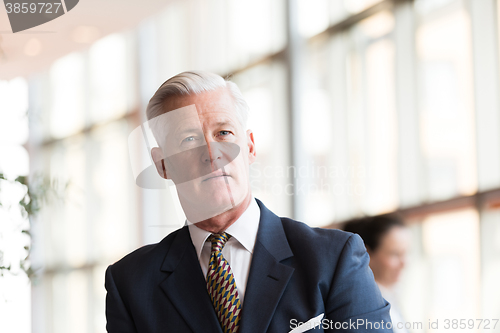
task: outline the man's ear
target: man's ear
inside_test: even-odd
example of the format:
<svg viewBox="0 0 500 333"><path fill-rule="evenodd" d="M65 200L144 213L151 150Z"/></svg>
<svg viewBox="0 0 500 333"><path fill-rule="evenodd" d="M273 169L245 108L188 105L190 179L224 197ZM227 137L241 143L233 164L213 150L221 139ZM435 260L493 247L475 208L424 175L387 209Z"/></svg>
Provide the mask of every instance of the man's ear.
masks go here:
<svg viewBox="0 0 500 333"><path fill-rule="evenodd" d="M249 129L246 131L247 137L248 152L249 164L252 164L256 159L256 150L253 133L252 130Z"/></svg>
<svg viewBox="0 0 500 333"><path fill-rule="evenodd" d="M167 179L167 174L162 150L158 147L153 147L151 151L151 154L158 173L162 178Z"/></svg>

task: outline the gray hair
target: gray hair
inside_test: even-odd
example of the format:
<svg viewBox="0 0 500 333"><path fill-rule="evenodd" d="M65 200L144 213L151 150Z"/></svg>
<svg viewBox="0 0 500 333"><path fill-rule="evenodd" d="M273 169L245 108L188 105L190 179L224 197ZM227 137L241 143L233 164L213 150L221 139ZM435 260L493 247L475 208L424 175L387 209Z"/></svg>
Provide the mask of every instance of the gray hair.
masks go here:
<svg viewBox="0 0 500 333"><path fill-rule="evenodd" d="M146 114L148 121L165 113L164 106L166 100L170 97L195 94L199 94L205 92L214 91L220 88L227 88L234 101L235 105L241 125L245 128L247 122L249 111L248 105L238 87L235 83L225 79L216 74L204 71L196 70L182 72L172 77L163 83L158 89L150 100L146 110Z"/></svg>

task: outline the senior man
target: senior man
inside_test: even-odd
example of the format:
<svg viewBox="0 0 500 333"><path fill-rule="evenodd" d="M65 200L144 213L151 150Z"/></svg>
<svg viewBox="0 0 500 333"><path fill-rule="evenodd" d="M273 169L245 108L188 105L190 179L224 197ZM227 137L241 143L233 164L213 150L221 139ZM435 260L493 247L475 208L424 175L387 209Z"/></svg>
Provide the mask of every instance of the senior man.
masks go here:
<svg viewBox="0 0 500 333"><path fill-rule="evenodd" d="M217 332L246 333L326 331L363 332L369 331L392 332L389 314L390 305L383 299L368 266L369 257L359 236L341 231L312 228L303 223L277 216L251 194L248 166L256 160L256 148L252 131L246 128L248 107L236 85L215 74L201 71L182 72L167 80L157 91L148 104L147 117L159 147L152 149L151 153L160 177L174 181L188 224L165 237L161 242L139 248L107 268L105 286L107 290L106 303L107 330L111 333Z"/></svg>

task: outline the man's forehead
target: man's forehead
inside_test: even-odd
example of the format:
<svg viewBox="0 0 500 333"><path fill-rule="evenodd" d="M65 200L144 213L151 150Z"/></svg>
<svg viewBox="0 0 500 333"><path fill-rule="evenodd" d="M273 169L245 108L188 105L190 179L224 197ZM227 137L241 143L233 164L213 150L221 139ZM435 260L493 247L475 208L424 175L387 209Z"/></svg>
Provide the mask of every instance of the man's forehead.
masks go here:
<svg viewBox="0 0 500 333"><path fill-rule="evenodd" d="M201 127L199 116L196 109L196 105L188 105L178 109L172 110L157 116L149 120L150 127L163 132L163 134L168 134L164 131L168 131L170 135L175 131L181 127L188 125L196 127Z"/></svg>
<svg viewBox="0 0 500 333"><path fill-rule="evenodd" d="M168 111L159 116L164 124L170 124L181 123L187 120L191 121L199 118L198 112L195 104L191 104L183 107Z"/></svg>

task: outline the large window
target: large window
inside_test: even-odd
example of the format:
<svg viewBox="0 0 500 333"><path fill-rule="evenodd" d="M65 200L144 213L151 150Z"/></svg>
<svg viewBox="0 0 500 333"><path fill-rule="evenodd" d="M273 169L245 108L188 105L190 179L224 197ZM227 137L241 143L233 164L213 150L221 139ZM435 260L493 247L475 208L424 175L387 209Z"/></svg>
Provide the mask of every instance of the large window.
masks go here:
<svg viewBox="0 0 500 333"><path fill-rule="evenodd" d="M304 213L300 218L316 225L326 225L335 220L342 220L360 213L375 214L394 210L398 204L397 179L397 118L395 106L395 48L391 33L394 28L394 17L390 11L382 11L329 38L319 38L310 42L304 62L304 78L301 108L302 118L300 137L307 154L303 166L307 171L306 193L303 197Z"/></svg>
<svg viewBox="0 0 500 333"><path fill-rule="evenodd" d="M500 119L498 94L500 78L499 7L496 0L180 0L165 2L165 8L130 31L105 36L85 50L65 55L44 71L27 78L0 83L0 169L24 173L42 171L68 184L65 201L52 204L33 225L33 267L41 267L39 281L32 286L33 332L105 332L103 273L107 266L141 245L157 242L185 223L175 190L140 189L135 183L129 152L144 151L130 142L130 134L145 120L144 109L161 82L182 71L195 68L215 72L236 81L250 107L249 126L255 134L257 158L250 171L253 194L279 215L292 217L313 226L332 227L354 217L397 211L405 215L412 234L411 252L401 288L401 306L407 320L426 322L438 318L493 318L499 314L500 242ZM14 112L4 113L7 96L21 93L25 102ZM29 158L27 152L27 120L21 117L29 106L30 119ZM146 153L133 163L151 163Z"/></svg>
<svg viewBox="0 0 500 333"><path fill-rule="evenodd" d="M452 2L445 11L417 11L419 22L416 33L416 41L418 61L420 130L422 152L425 170L426 197L432 200L444 199L459 195L473 194L477 189L476 151L475 144L474 93L472 63L471 32L470 18L466 10L460 2Z"/></svg>
<svg viewBox="0 0 500 333"><path fill-rule="evenodd" d="M41 269L34 288L33 306L35 317L33 332L103 332L105 325L102 277L107 266L141 244L140 220L137 209L139 197L132 179L128 154L127 138L135 123L133 115L137 110L136 83L134 79L133 53L129 53L135 40L131 34L123 33L108 36L95 43L88 51L68 55L55 62L47 72L39 75L31 80L31 119L43 119L44 128L40 131L40 121L32 125L39 134L32 139L34 160L33 169L38 172L42 171L63 184L67 184L64 200L55 202L43 212L39 222L34 224L34 257L33 266Z"/></svg>

